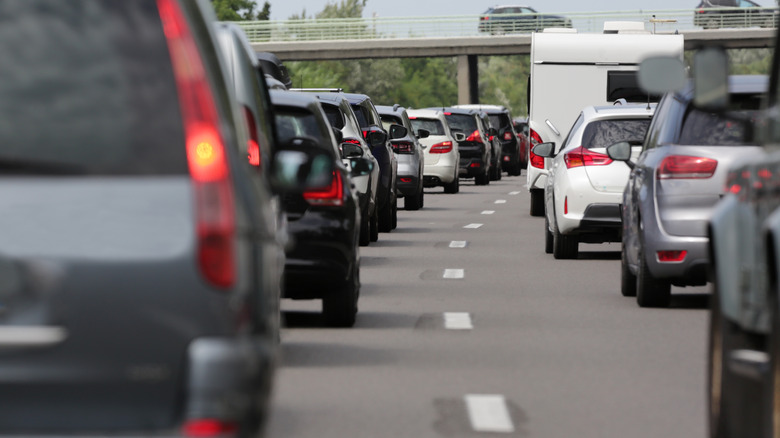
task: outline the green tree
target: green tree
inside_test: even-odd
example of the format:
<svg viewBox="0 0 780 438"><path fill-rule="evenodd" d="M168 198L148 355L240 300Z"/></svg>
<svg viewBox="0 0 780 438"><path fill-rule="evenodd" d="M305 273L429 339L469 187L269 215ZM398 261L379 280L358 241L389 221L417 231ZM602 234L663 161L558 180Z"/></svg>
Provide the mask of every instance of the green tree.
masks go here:
<svg viewBox="0 0 780 438"><path fill-rule="evenodd" d="M265 0L262 10L255 12L257 7L256 0L212 0L212 4L215 10L218 20L223 21L244 21L269 20L270 16L270 3Z"/></svg>

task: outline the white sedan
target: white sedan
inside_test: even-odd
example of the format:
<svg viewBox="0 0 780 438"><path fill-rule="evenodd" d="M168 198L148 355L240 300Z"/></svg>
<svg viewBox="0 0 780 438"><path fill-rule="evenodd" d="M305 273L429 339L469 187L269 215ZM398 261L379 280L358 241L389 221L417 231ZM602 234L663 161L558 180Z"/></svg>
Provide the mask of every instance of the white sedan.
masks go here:
<svg viewBox="0 0 780 438"><path fill-rule="evenodd" d="M620 242L622 221L620 207L624 189L628 181L630 170L626 163L613 161L606 154L606 147L619 142L629 142L632 146L632 156L638 156L656 104L593 106L584 108L572 127L562 147L556 150L554 143L542 143L533 148L535 154L552 159L552 164L547 173L547 180L545 188L545 252L553 254L556 259L577 259L579 243Z"/></svg>

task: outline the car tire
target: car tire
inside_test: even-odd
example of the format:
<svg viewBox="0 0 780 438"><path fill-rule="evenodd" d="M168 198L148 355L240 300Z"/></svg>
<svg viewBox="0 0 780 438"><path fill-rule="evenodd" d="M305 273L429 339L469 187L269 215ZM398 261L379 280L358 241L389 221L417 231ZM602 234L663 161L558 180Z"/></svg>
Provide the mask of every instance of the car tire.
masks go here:
<svg viewBox="0 0 780 438"><path fill-rule="evenodd" d="M637 278L630 270L627 260L625 246L621 244L621 295L627 297L634 297L637 293Z"/></svg>
<svg viewBox="0 0 780 438"><path fill-rule="evenodd" d="M391 208L391 230L393 230L397 228L398 220L398 200L397 196L393 196L393 202Z"/></svg>
<svg viewBox="0 0 780 438"><path fill-rule="evenodd" d="M367 213L361 216L359 236L359 246L369 246L371 239L371 217Z"/></svg>
<svg viewBox="0 0 780 438"><path fill-rule="evenodd" d="M414 211L418 210L422 208L423 196L423 192L422 188L413 196L408 195L404 197L404 209L408 211Z"/></svg>
<svg viewBox="0 0 780 438"><path fill-rule="evenodd" d="M323 299L322 310L323 316L328 326L335 327L341 327L345 328L354 326L358 309L357 305L360 289L359 264L354 265L350 277L341 288Z"/></svg>
<svg viewBox="0 0 780 438"><path fill-rule="evenodd" d="M459 192L459 178L456 176L451 183L445 184L444 185L444 192L448 194L454 194Z"/></svg>
<svg viewBox="0 0 780 438"><path fill-rule="evenodd" d="M484 173L479 175L475 175L475 185L488 185L489 183L489 176L487 172Z"/></svg>
<svg viewBox="0 0 780 438"><path fill-rule="evenodd" d="M538 217L545 214L544 190L538 189L531 189L530 192L530 215L534 217Z"/></svg>
<svg viewBox="0 0 780 438"><path fill-rule="evenodd" d="M553 242L554 238L553 234L549 228L549 221L545 214L545 254L553 254Z"/></svg>
<svg viewBox="0 0 780 438"><path fill-rule="evenodd" d="M647 264L644 244L641 244L639 250L639 268L637 276L637 283L636 292L637 302L640 307L668 307L671 300L671 286L670 282L655 278L650 271Z"/></svg>
<svg viewBox="0 0 780 438"><path fill-rule="evenodd" d="M579 241L577 235L564 235L559 232L556 222L553 225L553 255L555 259L576 259L578 255L578 249Z"/></svg>
<svg viewBox="0 0 780 438"><path fill-rule="evenodd" d="M387 203L383 207L379 209L378 222L378 228L379 232L388 232L392 231L392 214L391 197L388 197Z"/></svg>
<svg viewBox="0 0 780 438"><path fill-rule="evenodd" d="M374 242L378 241L379 235L379 226L378 211L375 209L373 214L371 215L370 222L370 242Z"/></svg>

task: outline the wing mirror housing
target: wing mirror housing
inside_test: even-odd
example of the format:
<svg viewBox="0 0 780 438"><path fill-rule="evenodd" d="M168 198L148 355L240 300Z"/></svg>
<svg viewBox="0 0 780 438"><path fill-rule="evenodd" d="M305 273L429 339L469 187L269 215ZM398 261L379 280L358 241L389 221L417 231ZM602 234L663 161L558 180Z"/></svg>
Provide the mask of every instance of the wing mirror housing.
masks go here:
<svg viewBox="0 0 780 438"><path fill-rule="evenodd" d="M296 137L280 146L273 156L270 172L272 188L277 192L288 193L295 193L307 190L324 188L330 185L334 169L333 157L323 148L319 145L316 139L309 137Z"/></svg>
<svg viewBox="0 0 780 438"><path fill-rule="evenodd" d="M541 157L548 158L553 158L555 155L555 142L547 142L538 144L532 148L532 152L537 155Z"/></svg>
<svg viewBox="0 0 780 438"><path fill-rule="evenodd" d="M364 154L363 148L356 144L352 143L348 143L344 142L346 143L341 143L341 158L344 159L358 158L363 156Z"/></svg>
<svg viewBox="0 0 780 438"><path fill-rule="evenodd" d="M388 139L387 132L381 129L372 126L369 130L366 136L366 140L371 147L375 147L380 146L386 143Z"/></svg>
<svg viewBox="0 0 780 438"><path fill-rule="evenodd" d="M350 164L351 174L354 176L362 176L370 174L372 172L374 164L371 160L364 158L355 158L350 160Z"/></svg>
<svg viewBox="0 0 780 438"><path fill-rule="evenodd" d="M389 137L391 140L398 139L408 136L408 131L406 127L399 125L391 125L389 131Z"/></svg>
<svg viewBox="0 0 780 438"><path fill-rule="evenodd" d="M606 150L607 154L612 160L625 162L632 170L635 166L634 163L630 161L632 150L631 143L624 141L609 145Z"/></svg>

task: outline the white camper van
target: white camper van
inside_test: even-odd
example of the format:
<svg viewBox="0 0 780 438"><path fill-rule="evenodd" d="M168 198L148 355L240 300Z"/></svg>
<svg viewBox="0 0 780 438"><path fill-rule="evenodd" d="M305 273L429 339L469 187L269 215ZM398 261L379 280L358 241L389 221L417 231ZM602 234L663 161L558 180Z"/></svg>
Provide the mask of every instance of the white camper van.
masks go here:
<svg viewBox="0 0 780 438"><path fill-rule="evenodd" d="M528 91L530 137L532 146L544 142L554 142L558 148L562 145L571 127L582 108L586 106L611 104L621 99L631 102L647 101L647 95L640 90L637 84L636 73L639 63L646 58L654 55L683 56L683 36L631 32L626 33L584 34L565 32L543 32L532 34L531 47L531 61ZM531 198L530 212L532 216L544 216L544 190L546 179L546 167L544 158L529 153L527 177Z"/></svg>

